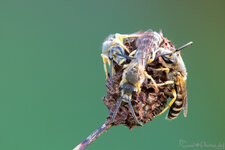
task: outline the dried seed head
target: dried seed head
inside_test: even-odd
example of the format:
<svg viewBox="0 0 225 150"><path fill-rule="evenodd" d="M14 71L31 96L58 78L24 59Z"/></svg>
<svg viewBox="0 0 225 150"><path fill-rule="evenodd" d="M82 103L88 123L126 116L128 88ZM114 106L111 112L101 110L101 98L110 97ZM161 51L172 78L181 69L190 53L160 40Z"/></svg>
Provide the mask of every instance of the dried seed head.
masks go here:
<svg viewBox="0 0 225 150"><path fill-rule="evenodd" d="M131 102L134 110L138 119L144 124L150 121L158 114L163 110L166 105L168 98L173 97L170 93L171 89L172 89L172 85L167 85L161 86L157 89L152 85L151 85L149 80L145 79L144 83L142 84L141 91L138 95L133 93ZM123 68L114 63L115 70L116 72L113 76L113 86L110 80L107 80L106 86L107 88L106 96L103 99L104 104L106 105L109 110L108 121L110 120L117 103L117 100L121 97L120 86L120 82L122 78ZM136 126L139 126L134 119L129 108L128 104L123 101L114 120L113 125L117 126L118 125L122 124L126 126L131 129ZM167 74L163 71L157 71L154 69L161 68L166 68L166 64L163 59L160 58L146 66L146 70L149 75L151 75L154 80L158 83L164 82L168 80ZM126 40L124 44L131 52L136 49L135 42L136 38L131 38ZM171 42L165 38L162 47L169 47L174 48ZM128 63L129 59L126 63Z"/></svg>

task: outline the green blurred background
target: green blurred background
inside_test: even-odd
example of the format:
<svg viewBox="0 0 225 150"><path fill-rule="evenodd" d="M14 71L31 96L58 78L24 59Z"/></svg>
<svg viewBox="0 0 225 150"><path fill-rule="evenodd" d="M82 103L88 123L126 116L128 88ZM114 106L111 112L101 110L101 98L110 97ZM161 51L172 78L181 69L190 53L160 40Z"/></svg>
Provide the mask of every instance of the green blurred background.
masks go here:
<svg viewBox="0 0 225 150"><path fill-rule="evenodd" d="M178 47L192 40L195 44L181 52L188 71L188 90L189 110L187 119L180 115L176 120L170 121L164 119L166 114L159 117L142 127L136 127L131 131L123 126L113 127L88 147L89 150L123 150L128 149L132 150L139 149L182 149L181 140L186 141L186 145L201 142L212 144L225 143L224 96L225 83L224 79L225 67L225 41L225 0L208 1L204 0L198 1L154 1L142 0L136 1L132 0L128 1L114 0L115 1L96 0L92 1L80 0L0 0L0 106L0 150L71 150L105 121L108 111L101 100L106 91L105 78L101 56L101 45L106 36L112 33L132 33L141 29L146 30L150 28L156 31L163 30L164 36L168 37ZM204 147L200 149L216 149Z"/></svg>

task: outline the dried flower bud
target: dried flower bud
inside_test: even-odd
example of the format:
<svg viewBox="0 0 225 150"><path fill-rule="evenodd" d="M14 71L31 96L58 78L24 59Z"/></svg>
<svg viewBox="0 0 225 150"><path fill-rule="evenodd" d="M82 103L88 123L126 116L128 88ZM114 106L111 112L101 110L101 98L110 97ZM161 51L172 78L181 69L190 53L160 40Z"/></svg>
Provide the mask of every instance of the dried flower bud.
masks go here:
<svg viewBox="0 0 225 150"><path fill-rule="evenodd" d="M144 124L150 121L165 108L168 98L173 96L171 94L172 85L159 86L157 90L152 84L151 86L149 79L145 79L141 87L141 91L138 95L133 93L131 102L136 115L140 121ZM106 85L107 89L106 95L103 99L104 104L106 105L109 110L109 114L106 120L110 121L114 110L116 106L117 102L121 96L120 87L120 83L122 76L123 71L122 66L118 66L115 62L114 65L116 73L113 76L113 86L108 78ZM131 129L136 126L139 126L134 119L127 103L122 102L122 103L112 124L116 126L122 124L126 126ZM146 66L146 70L149 75L158 83L164 82L168 80L167 74L163 71L157 71L154 69L161 68L166 68L166 64L163 59L160 58ZM125 41L124 45L128 47L131 52L136 49L135 42L136 38L132 38ZM173 47L172 43L169 40L165 39L163 47L169 47L167 46Z"/></svg>

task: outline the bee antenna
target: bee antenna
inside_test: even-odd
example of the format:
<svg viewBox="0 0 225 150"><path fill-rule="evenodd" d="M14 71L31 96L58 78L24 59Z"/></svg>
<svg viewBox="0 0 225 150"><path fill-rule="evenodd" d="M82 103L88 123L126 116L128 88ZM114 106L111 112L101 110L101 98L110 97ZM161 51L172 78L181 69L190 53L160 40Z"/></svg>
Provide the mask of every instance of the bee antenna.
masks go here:
<svg viewBox="0 0 225 150"><path fill-rule="evenodd" d="M113 113L111 118L111 122L113 122L115 118L119 108L123 100L122 96L118 101L116 105L116 107Z"/></svg>
<svg viewBox="0 0 225 150"><path fill-rule="evenodd" d="M188 46L193 44L193 42L191 40L190 42L182 46L174 51L175 52L177 52Z"/></svg>
<svg viewBox="0 0 225 150"><path fill-rule="evenodd" d="M157 55L154 60L158 59L160 56L171 55L179 51L188 46L193 44L193 43L191 40L190 42L182 46L174 51L170 53L166 53Z"/></svg>
<svg viewBox="0 0 225 150"><path fill-rule="evenodd" d="M112 78L113 74L113 61L111 57L110 60L110 77L111 85L113 85L113 76Z"/></svg>
<svg viewBox="0 0 225 150"><path fill-rule="evenodd" d="M114 53L117 55L123 57L127 59L136 59L134 57L130 57L126 55L118 53Z"/></svg>

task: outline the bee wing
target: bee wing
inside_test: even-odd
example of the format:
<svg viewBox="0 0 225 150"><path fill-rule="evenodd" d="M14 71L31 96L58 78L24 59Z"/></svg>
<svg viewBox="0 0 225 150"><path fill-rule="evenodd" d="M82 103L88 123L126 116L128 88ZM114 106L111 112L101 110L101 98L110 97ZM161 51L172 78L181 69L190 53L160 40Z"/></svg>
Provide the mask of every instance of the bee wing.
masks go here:
<svg viewBox="0 0 225 150"><path fill-rule="evenodd" d="M128 67L127 67L125 72L130 72L128 71L134 68L136 68L138 72L136 73L140 76L142 76L144 73L146 63L146 59L144 57L144 52L141 50L137 49L137 51L134 57L136 59L132 59L130 63L128 65Z"/></svg>
<svg viewBox="0 0 225 150"><path fill-rule="evenodd" d="M187 95L186 80L186 76L185 78L180 76L179 78L179 82L180 88L179 87L180 91L180 94L184 96L182 96L183 98L182 97L183 100L183 113L184 117L187 117L187 109L188 105L187 100Z"/></svg>
<svg viewBox="0 0 225 150"><path fill-rule="evenodd" d="M187 112L188 112L187 91L184 99L184 104L183 104L183 115L184 115L184 117L187 117ZM186 90L186 87L185 87L185 90ZM186 86L186 85L185 85Z"/></svg>

